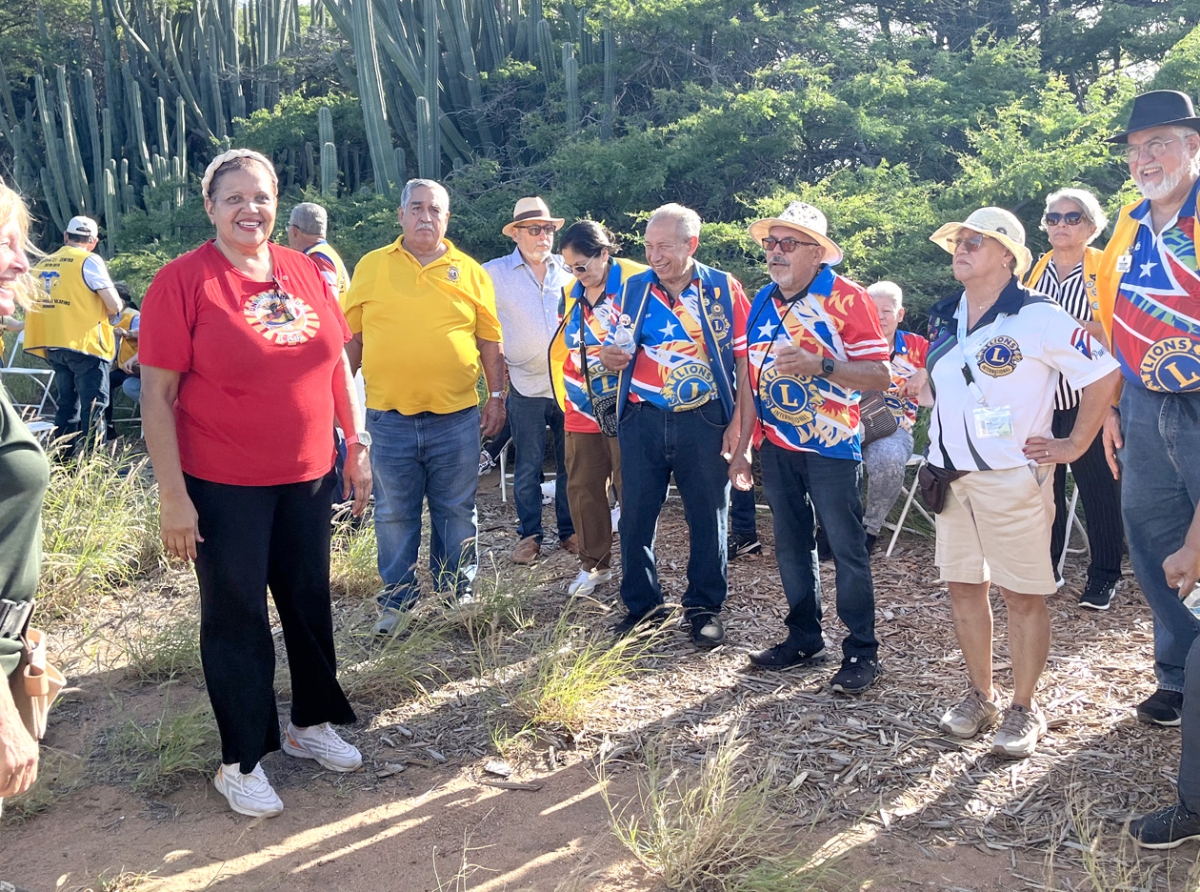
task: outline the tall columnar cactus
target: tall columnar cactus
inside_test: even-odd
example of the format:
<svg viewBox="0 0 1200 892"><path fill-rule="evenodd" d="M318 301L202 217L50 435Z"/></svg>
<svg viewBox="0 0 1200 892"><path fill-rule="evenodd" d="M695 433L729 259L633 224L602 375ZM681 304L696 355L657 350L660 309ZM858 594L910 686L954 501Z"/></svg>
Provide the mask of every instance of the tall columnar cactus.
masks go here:
<svg viewBox="0 0 1200 892"><path fill-rule="evenodd" d="M611 138L615 113L615 63L616 49L615 38L612 28L608 26L603 33L604 60L603 107L601 126L601 140L607 140Z"/></svg>
<svg viewBox="0 0 1200 892"><path fill-rule="evenodd" d="M417 122L418 177L423 178L436 178L437 159L435 154L434 131L430 106L426 98L422 96L416 100Z"/></svg>
<svg viewBox="0 0 1200 892"><path fill-rule="evenodd" d="M354 0L355 50L360 96L377 192L390 195L399 177L395 169L395 159L387 117L383 78L381 73L372 0Z"/></svg>
<svg viewBox="0 0 1200 892"><path fill-rule="evenodd" d="M323 146L327 143L334 143L334 135L331 110L328 106L322 105L318 111L318 136L320 145Z"/></svg>
<svg viewBox="0 0 1200 892"><path fill-rule="evenodd" d="M327 196L337 196L338 172L337 149L333 141L327 141L321 144L320 159L321 194Z"/></svg>
<svg viewBox="0 0 1200 892"><path fill-rule="evenodd" d="M578 83L578 63L575 57L573 44L569 41L562 44L562 59L566 97L566 122L572 133L578 132L581 118L581 108Z"/></svg>
<svg viewBox="0 0 1200 892"><path fill-rule="evenodd" d="M422 172L421 177L438 178L440 175L440 105L438 97L438 75L440 59L438 36L439 25L437 0L425 0L424 25L425 98L428 106L429 121L433 125L428 129L426 138L429 142L428 173ZM418 136L423 146L426 142Z"/></svg>

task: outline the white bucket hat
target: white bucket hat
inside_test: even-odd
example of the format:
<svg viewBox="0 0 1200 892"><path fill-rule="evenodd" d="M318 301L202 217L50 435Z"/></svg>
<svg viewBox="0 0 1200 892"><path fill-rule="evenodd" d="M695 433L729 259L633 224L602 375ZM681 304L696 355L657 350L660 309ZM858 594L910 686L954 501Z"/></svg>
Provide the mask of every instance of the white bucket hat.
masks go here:
<svg viewBox="0 0 1200 892"><path fill-rule="evenodd" d="M985 207L972 212L965 221L946 223L930 236L930 240L953 255L956 249L955 240L960 229L964 228L998 240L1016 259L1014 273L1019 279L1032 266L1032 254L1025 246L1025 232L1023 226L1012 212L996 207Z"/></svg>
<svg viewBox="0 0 1200 892"><path fill-rule="evenodd" d="M843 253L840 247L827 236L828 223L824 214L813 206L801 201L794 201L777 217L760 219L751 224L748 228L749 235L761 246L764 238L768 237L770 229L775 226L781 226L789 228L811 237L823 246L825 252L823 262L832 265L839 263L843 258Z"/></svg>

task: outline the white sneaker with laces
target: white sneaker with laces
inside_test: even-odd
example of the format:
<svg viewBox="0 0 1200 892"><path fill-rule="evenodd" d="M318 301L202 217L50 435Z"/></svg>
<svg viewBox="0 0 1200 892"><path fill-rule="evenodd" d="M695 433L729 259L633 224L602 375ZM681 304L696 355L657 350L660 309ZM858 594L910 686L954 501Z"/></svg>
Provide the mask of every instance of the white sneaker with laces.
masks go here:
<svg viewBox="0 0 1200 892"><path fill-rule="evenodd" d="M581 570L574 581L569 585L568 592L569 597L582 597L592 594L598 585L611 581L613 577L611 569L602 569L598 568L590 571Z"/></svg>
<svg viewBox="0 0 1200 892"><path fill-rule="evenodd" d="M252 817L275 817L283 811L283 804L263 772L260 764L256 765L250 773L242 774L238 763L222 764L214 778L214 786L227 800L232 810L240 814Z"/></svg>
<svg viewBox="0 0 1200 892"><path fill-rule="evenodd" d="M352 772L363 766L360 752L353 746L342 739L327 722L303 729L298 729L289 721L281 748L288 754L299 758L313 759L327 769L340 772Z"/></svg>

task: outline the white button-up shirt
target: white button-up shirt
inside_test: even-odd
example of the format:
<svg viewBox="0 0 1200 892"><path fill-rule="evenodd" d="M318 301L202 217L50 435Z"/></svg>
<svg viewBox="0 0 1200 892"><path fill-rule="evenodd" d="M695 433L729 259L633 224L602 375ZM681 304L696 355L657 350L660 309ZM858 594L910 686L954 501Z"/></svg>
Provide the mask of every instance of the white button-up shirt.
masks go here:
<svg viewBox="0 0 1200 892"><path fill-rule="evenodd" d="M563 288L573 277L561 257L553 254L547 258L547 272L541 285L519 250L515 248L512 253L482 264L494 283L497 312L501 325L505 357L512 385L520 394L530 397L553 398L548 359L549 344L560 322L559 310Z"/></svg>

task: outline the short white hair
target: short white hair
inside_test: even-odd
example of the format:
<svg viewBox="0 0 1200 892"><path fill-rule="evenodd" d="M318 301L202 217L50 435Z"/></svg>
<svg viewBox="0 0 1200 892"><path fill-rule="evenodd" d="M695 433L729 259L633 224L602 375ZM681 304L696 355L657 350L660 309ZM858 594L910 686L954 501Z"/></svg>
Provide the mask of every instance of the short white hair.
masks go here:
<svg viewBox="0 0 1200 892"><path fill-rule="evenodd" d="M444 210L449 210L450 200L448 192L444 186L435 180L430 179L414 178L406 183L401 193L400 206L403 209L407 207L416 188L425 187L440 195L443 201Z"/></svg>
<svg viewBox="0 0 1200 892"><path fill-rule="evenodd" d="M887 280L882 280L871 285L866 289L868 294L872 299L879 298L888 298L894 301L897 308L903 306L903 292L901 287L897 283Z"/></svg>
<svg viewBox="0 0 1200 892"><path fill-rule="evenodd" d="M288 225L294 226L304 234L325 238L327 233L327 212L325 208L318 204L311 202L303 202L293 207L290 213Z"/></svg>
<svg viewBox="0 0 1200 892"><path fill-rule="evenodd" d="M1200 131L1194 128L1181 125L1171 127L1171 132L1178 138L1184 140L1190 136L1200 135ZM1190 172L1193 179L1200 177L1200 148L1190 158Z"/></svg>
<svg viewBox="0 0 1200 892"><path fill-rule="evenodd" d="M669 219L675 221L681 235L686 239L699 238L701 230L701 218L697 212L687 207L677 203L667 203L653 211L647 223L647 227L660 219Z"/></svg>
<svg viewBox="0 0 1200 892"><path fill-rule="evenodd" d="M1045 213L1048 213L1055 204L1063 200L1070 200L1080 207L1084 217L1094 228L1094 232L1088 239L1089 244L1097 238L1103 232L1107 225L1108 219L1098 200L1090 191L1077 188L1064 188L1051 193L1047 196L1045 204ZM1046 225L1042 222L1041 229L1047 229ZM1189 129L1191 133L1197 132Z"/></svg>

